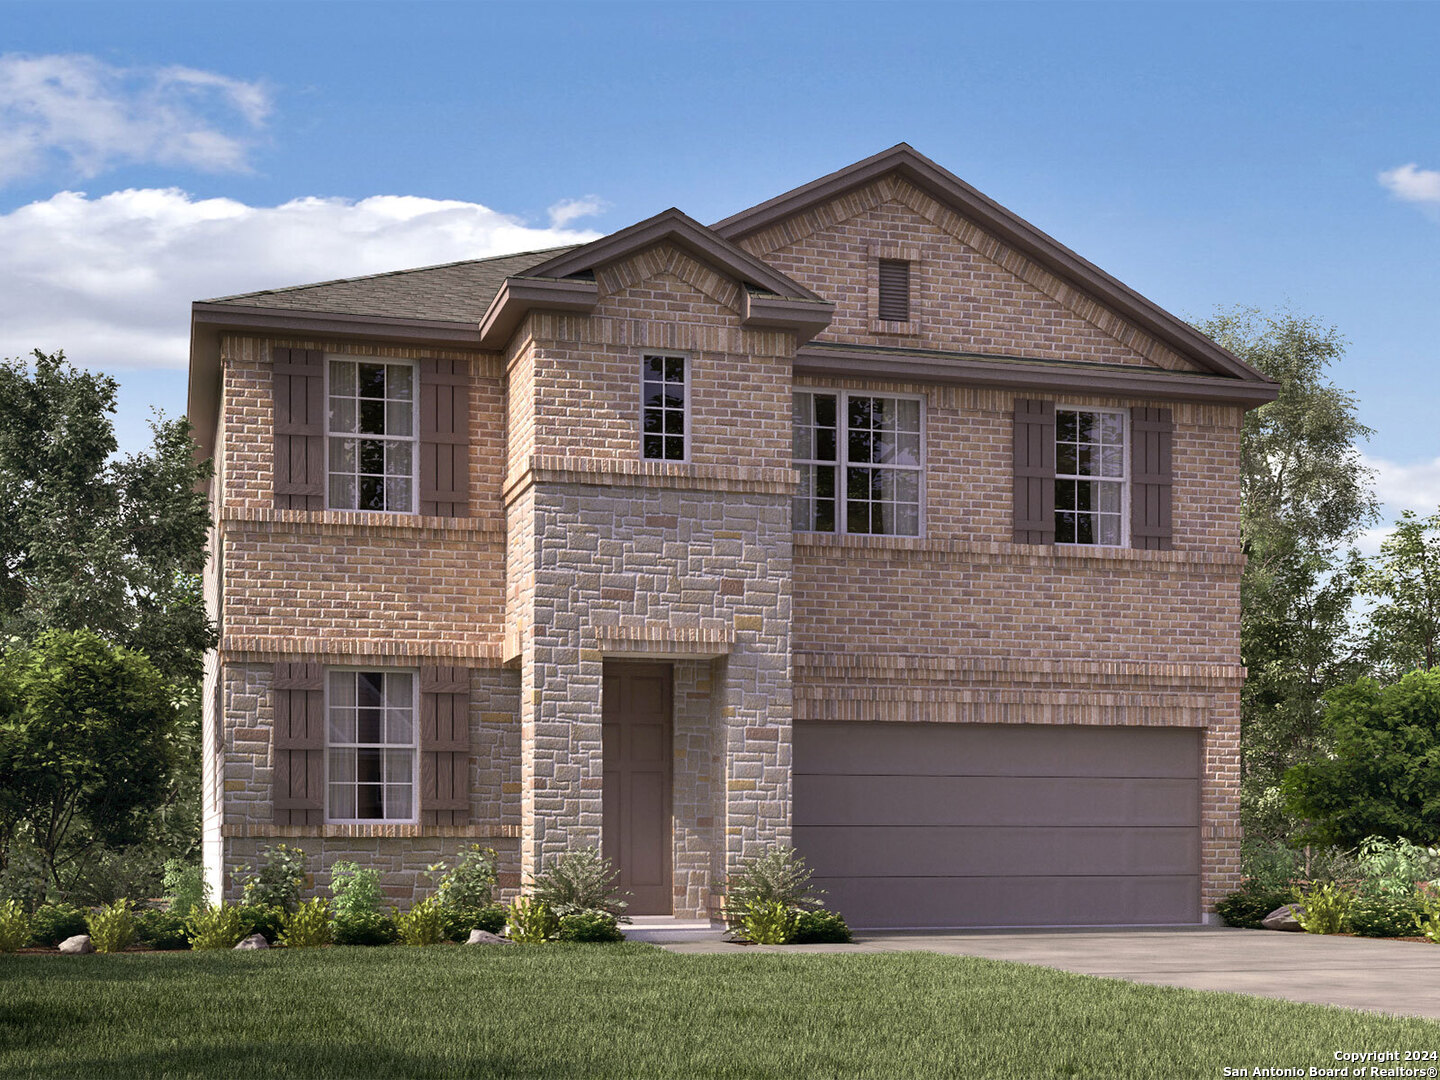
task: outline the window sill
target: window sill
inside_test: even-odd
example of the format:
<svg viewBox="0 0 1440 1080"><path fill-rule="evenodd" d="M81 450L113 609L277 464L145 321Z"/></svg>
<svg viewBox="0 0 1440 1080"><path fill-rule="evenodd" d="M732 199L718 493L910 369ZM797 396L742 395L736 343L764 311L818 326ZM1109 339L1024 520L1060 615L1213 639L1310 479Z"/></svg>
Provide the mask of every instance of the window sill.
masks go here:
<svg viewBox="0 0 1440 1080"><path fill-rule="evenodd" d="M224 824L221 829L222 835L228 837L258 838L271 837L348 838L396 838L430 836L478 838L500 838L517 837L521 834L519 825L486 824L454 826L441 826L410 823L372 824L280 825L262 823L246 824Z"/></svg>
<svg viewBox="0 0 1440 1080"><path fill-rule="evenodd" d="M232 507L223 507L219 518L224 522L230 522L302 527L307 531L370 532L385 530L400 533L412 533L429 530L471 535L490 534L503 537L505 530L478 518L429 516L396 512L324 510L293 510L264 507Z"/></svg>

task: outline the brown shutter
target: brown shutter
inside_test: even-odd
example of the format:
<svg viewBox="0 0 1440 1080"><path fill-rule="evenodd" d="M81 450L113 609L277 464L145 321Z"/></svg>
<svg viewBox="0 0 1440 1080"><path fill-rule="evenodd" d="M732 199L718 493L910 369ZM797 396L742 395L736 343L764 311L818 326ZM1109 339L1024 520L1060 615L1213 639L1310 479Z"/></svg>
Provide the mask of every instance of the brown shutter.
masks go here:
<svg viewBox="0 0 1440 1080"><path fill-rule="evenodd" d="M878 265L878 318L887 321L905 322L910 318L910 262L906 260L880 259Z"/></svg>
<svg viewBox="0 0 1440 1080"><path fill-rule="evenodd" d="M470 760L469 670L464 668L423 668L420 673L420 806L422 823L432 825L463 825L469 822L470 794L469 771Z"/></svg>
<svg viewBox="0 0 1440 1080"><path fill-rule="evenodd" d="M469 361L426 358L420 361L420 410L419 435L420 471L419 512L424 515L469 517Z"/></svg>
<svg viewBox="0 0 1440 1080"><path fill-rule="evenodd" d="M316 825L324 823L324 672L319 664L279 662L274 665L273 698L273 785L274 819L277 825Z"/></svg>
<svg viewBox="0 0 1440 1080"><path fill-rule="evenodd" d="M322 510L325 505L325 446L324 355L321 350L274 348L272 352L274 405L274 487L276 508L283 509Z"/></svg>
<svg viewBox="0 0 1440 1080"><path fill-rule="evenodd" d="M1171 409L1135 407L1131 411L1131 547L1163 550L1173 548L1172 501L1172 454L1174 426Z"/></svg>
<svg viewBox="0 0 1440 1080"><path fill-rule="evenodd" d="M1055 532L1054 492L1055 486L1055 406L1053 401L1017 398L1014 407L1014 524L1014 542L1028 544L1053 544Z"/></svg>

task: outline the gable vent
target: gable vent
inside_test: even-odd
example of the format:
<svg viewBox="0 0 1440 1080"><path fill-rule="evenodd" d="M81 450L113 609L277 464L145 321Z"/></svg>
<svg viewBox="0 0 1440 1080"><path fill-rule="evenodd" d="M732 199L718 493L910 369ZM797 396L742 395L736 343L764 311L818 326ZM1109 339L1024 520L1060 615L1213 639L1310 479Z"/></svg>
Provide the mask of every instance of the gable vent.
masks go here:
<svg viewBox="0 0 1440 1080"><path fill-rule="evenodd" d="M885 321L904 322L910 319L910 264L909 260L889 259L879 259L878 266L879 296L878 301L878 318Z"/></svg>

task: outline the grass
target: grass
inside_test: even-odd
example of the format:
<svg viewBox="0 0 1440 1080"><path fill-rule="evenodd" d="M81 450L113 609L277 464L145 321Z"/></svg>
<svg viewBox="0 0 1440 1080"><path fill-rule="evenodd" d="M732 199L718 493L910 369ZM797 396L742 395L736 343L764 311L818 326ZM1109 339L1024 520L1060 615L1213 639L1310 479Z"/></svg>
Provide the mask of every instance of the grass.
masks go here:
<svg viewBox="0 0 1440 1080"><path fill-rule="evenodd" d="M1334 1065L1334 1049L1440 1046L1440 1024L1248 997L1131 984L988 960L923 954L769 954L677 956L645 945L401 948L84 956L0 955L0 1076L79 1077L949 1077L1217 1077L1225 1067Z"/></svg>

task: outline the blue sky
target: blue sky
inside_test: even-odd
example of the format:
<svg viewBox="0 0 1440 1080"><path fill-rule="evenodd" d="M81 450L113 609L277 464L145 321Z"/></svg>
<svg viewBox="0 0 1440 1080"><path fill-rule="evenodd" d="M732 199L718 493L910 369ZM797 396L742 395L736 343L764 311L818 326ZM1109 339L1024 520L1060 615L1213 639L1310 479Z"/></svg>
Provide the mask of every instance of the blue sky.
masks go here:
<svg viewBox="0 0 1440 1080"><path fill-rule="evenodd" d="M1353 344L1335 379L1357 393L1388 506L1440 504L1440 451L1432 418L1440 335L1440 4L627 4L543 5L282 3L252 4L0 3L0 354L63 347L78 363L115 372L124 388L120 426L127 445L139 446L147 404L183 412L183 350L189 300L215 294L523 249L607 232L672 205L708 222L904 140L1164 306L1192 318L1224 305L1288 306L1338 325Z"/></svg>

